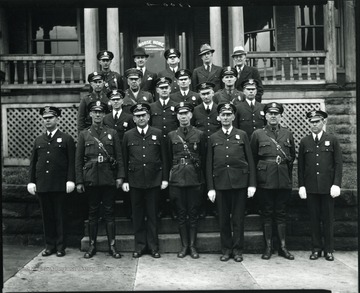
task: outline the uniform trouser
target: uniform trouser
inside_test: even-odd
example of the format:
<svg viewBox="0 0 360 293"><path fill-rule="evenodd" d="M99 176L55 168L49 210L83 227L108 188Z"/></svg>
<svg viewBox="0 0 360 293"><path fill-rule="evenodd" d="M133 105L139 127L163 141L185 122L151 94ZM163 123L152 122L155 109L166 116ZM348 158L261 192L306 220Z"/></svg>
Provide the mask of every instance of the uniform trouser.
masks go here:
<svg viewBox="0 0 360 293"><path fill-rule="evenodd" d="M312 243L313 251L321 251L323 247L322 243L321 228L321 221L323 225L324 243L324 251L332 253L334 248L334 204L335 200L328 194L311 194L307 193L307 200L308 208L310 216L311 227Z"/></svg>
<svg viewBox="0 0 360 293"><path fill-rule="evenodd" d="M85 186L86 194L87 198L88 196L89 216L89 224L97 224L99 216L99 210L102 202L104 211L103 218L106 223L114 223L115 221L114 211L115 201L115 187L111 186Z"/></svg>
<svg viewBox="0 0 360 293"><path fill-rule="evenodd" d="M158 205L158 200L160 192L160 187L148 188L150 189L135 188L130 186L130 192L132 208L133 225L135 240L135 251L143 252L147 248L154 251L158 251L158 225L157 221ZM147 219L145 222L145 216Z"/></svg>
<svg viewBox="0 0 360 293"><path fill-rule="evenodd" d="M65 241L64 228L64 216L63 218L64 210L64 202L66 194L63 192L51 192L49 193L37 193L39 198L40 206L42 214L43 225L45 242L46 249L52 250L56 249L59 251L65 249L66 245Z"/></svg>
<svg viewBox="0 0 360 293"><path fill-rule="evenodd" d="M173 201L177 211L178 219L178 223L180 227L181 227L187 224L187 217L189 217L189 223L190 227L196 227L198 219L198 211L201 199L201 186L200 185L196 186L188 186L184 187L172 186L169 187L170 199Z"/></svg>
<svg viewBox="0 0 360 293"><path fill-rule="evenodd" d="M229 254L233 253L234 255L242 253L244 242L244 225L245 209L247 194L247 188L241 188L243 189L216 190L216 200L218 208L219 218L220 233L221 243L221 249L223 254Z"/></svg>
<svg viewBox="0 0 360 293"><path fill-rule="evenodd" d="M268 224L273 225L275 222L277 225L282 224L286 224L286 206L291 194L291 189L268 189L258 188L256 195L258 195L261 208L262 217L264 225Z"/></svg>

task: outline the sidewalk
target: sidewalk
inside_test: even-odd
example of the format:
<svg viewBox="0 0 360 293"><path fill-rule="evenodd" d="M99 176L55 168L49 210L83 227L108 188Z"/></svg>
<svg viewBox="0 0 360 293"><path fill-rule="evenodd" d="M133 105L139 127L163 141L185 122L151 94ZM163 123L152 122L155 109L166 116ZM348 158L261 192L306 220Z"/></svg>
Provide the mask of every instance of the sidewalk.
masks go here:
<svg viewBox="0 0 360 293"><path fill-rule="evenodd" d="M242 290L271 289L325 289L340 293L358 293L358 255L357 251L347 252L339 251L334 253L335 261L330 263L323 258L316 261L309 261L309 251L292 251L295 257L294 262L275 255L268 261L262 260L259 254L245 254L243 263L237 263L232 260L220 263L218 254L201 254L199 260L193 260L188 256L183 259L176 258L176 254L162 254L161 259L153 259L149 254L137 259L133 259L131 253L124 253L120 260L112 258L105 253L100 252L91 259L83 259L83 252L73 248L68 249L65 257L59 258L54 255L42 258L39 246L32 248L6 245L4 249L4 273L11 278L5 280L3 292L74 291L121 291L200 290ZM34 256L30 261L24 255L28 257ZM17 264L19 271L15 273Z"/></svg>

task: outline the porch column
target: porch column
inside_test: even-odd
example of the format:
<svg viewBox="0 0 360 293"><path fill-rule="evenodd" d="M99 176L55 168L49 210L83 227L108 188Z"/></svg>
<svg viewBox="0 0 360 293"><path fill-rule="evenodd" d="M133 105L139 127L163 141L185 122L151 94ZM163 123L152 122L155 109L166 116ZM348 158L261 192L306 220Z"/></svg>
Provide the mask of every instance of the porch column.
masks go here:
<svg viewBox="0 0 360 293"><path fill-rule="evenodd" d="M345 77L346 83L356 83L356 50L353 48L356 48L356 43L355 20L355 10L354 1L344 1L344 34L345 68Z"/></svg>
<svg viewBox="0 0 360 293"><path fill-rule="evenodd" d="M229 45L230 55L232 54L233 50L234 47L239 46L245 46L244 41L244 32L243 11L243 7L229 7L228 11L229 17Z"/></svg>
<svg viewBox="0 0 360 293"><path fill-rule="evenodd" d="M9 53L9 47L8 32L7 19L6 14L4 8L0 7L0 55L7 54ZM1 62L0 65L0 70L4 71L5 73L5 66L3 62Z"/></svg>
<svg viewBox="0 0 360 293"><path fill-rule="evenodd" d="M222 49L222 39L221 18L221 7L211 7L209 8L210 12L210 44L215 51L213 59L214 64L222 67L223 66Z"/></svg>
<svg viewBox="0 0 360 293"><path fill-rule="evenodd" d="M84 42L85 50L85 80L87 80L87 77L90 73L98 70L98 63L96 55L97 55L99 43L99 37L98 14L98 8L84 8Z"/></svg>
<svg viewBox="0 0 360 293"><path fill-rule="evenodd" d="M336 50L336 39L335 16L335 12L334 1L328 1L325 7L324 12L324 25L325 43L325 47L327 50L326 54L325 69L325 79L327 83L337 83L337 73Z"/></svg>
<svg viewBox="0 0 360 293"><path fill-rule="evenodd" d="M107 49L112 52L114 53L114 58L112 61L111 66L111 70L118 72L120 72L120 54L119 39L120 35L119 30L119 15L118 8L107 8Z"/></svg>

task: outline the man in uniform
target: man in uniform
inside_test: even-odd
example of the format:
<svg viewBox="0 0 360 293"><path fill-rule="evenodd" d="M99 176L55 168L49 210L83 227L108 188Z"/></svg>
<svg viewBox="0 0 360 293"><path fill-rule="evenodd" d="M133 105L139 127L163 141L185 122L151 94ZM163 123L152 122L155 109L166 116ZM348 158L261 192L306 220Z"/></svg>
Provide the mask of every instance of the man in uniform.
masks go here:
<svg viewBox="0 0 360 293"><path fill-rule="evenodd" d="M257 68L249 66L246 63L246 54L247 54L242 46L239 46L234 48L232 56L234 64L234 66L236 69L238 73L238 77L235 86L238 90L242 90L242 88L241 84L242 84L244 80L250 79L254 79L258 81L258 85L257 89L256 100L257 101L261 103L264 91L261 78Z"/></svg>
<svg viewBox="0 0 360 293"><path fill-rule="evenodd" d="M127 79L127 83L129 87L125 92L125 96L123 102L123 107L122 105L124 112L131 114L130 109L133 105L134 105L138 103L143 103L144 102L151 103L155 100L153 100L153 96L150 92L143 90L140 86L143 75L142 71L135 68L131 68L125 71L125 75Z"/></svg>
<svg viewBox="0 0 360 293"><path fill-rule="evenodd" d="M150 107L147 103L143 103L132 106L131 110L136 127L125 133L123 143L123 150L125 166L125 180L123 186L123 192L130 192L132 208L134 235L135 233L135 250L133 254L133 258L139 258L148 248L153 258L159 258L157 214L158 204L158 199L161 189L167 188L169 175L168 158L166 150L166 141L163 137L161 130L148 125L150 117ZM147 222L145 220L146 216Z"/></svg>
<svg viewBox="0 0 360 293"><path fill-rule="evenodd" d="M299 149L298 164L299 194L302 199L307 199L308 208L310 216L312 243L312 253L309 258L316 261L321 255L323 249L326 260L330 261L334 260L333 252L334 248L334 204L335 198L339 196L341 191L342 171L342 153L338 139L334 135L326 133L323 129L326 124L327 113L322 111L312 111L307 113L312 133L301 140ZM324 247L322 244L321 221L323 225Z"/></svg>
<svg viewBox="0 0 360 293"><path fill-rule="evenodd" d="M58 128L59 117L61 116L61 109L52 106L48 106L40 109L40 114L43 119L43 123L46 129L46 134L39 135L35 140L30 159L29 180L27 187L28 192L33 195L37 195L39 199L42 215L45 243L45 249L42 253L42 256L48 256L54 253L59 257L64 256L66 246L63 215L65 197L67 193L71 193L75 187L75 146L74 139L69 135L60 131Z"/></svg>
<svg viewBox="0 0 360 293"><path fill-rule="evenodd" d="M217 108L222 128L210 136L207 149L206 172L208 192L209 199L214 202L216 197L219 211L219 220L222 255L220 261L228 261L232 255L237 263L243 260L242 252L244 245L244 229L245 207L247 197L253 197L256 190L256 171L247 134L243 131L232 126L232 124L235 118L236 108L233 104L227 103L220 103Z"/></svg>
<svg viewBox="0 0 360 293"><path fill-rule="evenodd" d="M222 67L212 64L213 54L216 51L208 44L203 44L200 49L199 55L203 61L203 65L194 69L192 76L192 82L193 86L206 82L210 82L214 84L214 90L215 92L221 88L221 83L220 76Z"/></svg>
<svg viewBox="0 0 360 293"><path fill-rule="evenodd" d="M169 188L170 198L174 203L177 210L179 230L182 244L182 250L176 255L180 258L185 257L189 251L191 257L195 259L199 257L196 247L198 212L201 196L201 186L204 182L203 171L205 160L205 138L203 132L190 125L193 109L192 104L181 102L176 106L177 118L180 122L180 126L177 130L171 131L168 135L169 151L171 166L169 182Z"/></svg>
<svg viewBox="0 0 360 293"><path fill-rule="evenodd" d="M104 89L106 93L106 94L112 90L114 89L118 89L123 90L124 88L124 81L122 76L118 73L114 71L111 71L110 67L113 59L114 55L111 51L105 50L102 51L98 52L97 57L99 63L101 68L101 72L99 72L103 75L105 84L104 85Z"/></svg>
<svg viewBox="0 0 360 293"><path fill-rule="evenodd" d="M121 258L120 253L116 251L115 234L115 219L114 215L115 197L115 188L120 188L125 177L120 140L116 130L110 128L103 124L103 120L108 107L107 105L99 101L94 101L89 104L89 110L92 121L91 127L80 132L77 145L76 154L76 162L75 166L76 172L76 188L79 193L85 192L88 199L89 211L89 223L88 227L89 235L89 250L84 254L84 258L92 258L96 253L96 244L99 216L99 209L102 202L104 210L104 217L108 241L109 254L116 258Z"/></svg>
<svg viewBox="0 0 360 293"><path fill-rule="evenodd" d="M89 109L88 105L94 101L99 101L104 103L110 106L109 100L106 94L103 90L104 86L104 78L102 74L98 72L93 72L88 75L88 81L93 91L89 93L81 99L78 111L77 118L77 124L78 132L80 132L85 129L86 129L92 125L92 121L88 109Z"/></svg>
<svg viewBox="0 0 360 293"><path fill-rule="evenodd" d="M167 77L171 79L172 80L171 87L171 92L174 93L179 91L179 86L175 77L176 72L178 72L179 68L180 58L181 54L180 51L174 48L169 48L171 49L167 49L164 53L164 56L167 64L166 69L158 73L158 78L163 77Z"/></svg>
<svg viewBox="0 0 360 293"><path fill-rule="evenodd" d="M240 102L244 100L244 94L240 91L235 88L235 83L237 79L237 73L236 69L229 66L222 68L221 75L221 79L224 84L224 88L217 91L215 94L213 99L216 104L223 103L231 103L235 105L239 104Z"/></svg>
<svg viewBox="0 0 360 293"><path fill-rule="evenodd" d="M187 102L192 104L194 108L195 107L200 104L201 104L202 101L198 93L194 92L190 90L191 80L191 71L187 69L181 69L175 73L175 77L180 88L180 90L174 93L171 93L170 98L172 100L177 103L183 102Z"/></svg>
<svg viewBox="0 0 360 293"><path fill-rule="evenodd" d="M285 242L286 222L286 204L291 195L292 183L292 168L295 157L295 148L293 134L286 128L280 126L281 116L284 110L281 104L273 102L265 105L264 109L267 125L262 129L255 130L252 135L250 142L255 163L257 170L257 190L256 194L259 199L264 226L264 236L266 243L266 249L261 258L267 260L271 258L272 250L272 246L273 224L276 224L280 246L277 254L292 261L295 257L287 250Z"/></svg>

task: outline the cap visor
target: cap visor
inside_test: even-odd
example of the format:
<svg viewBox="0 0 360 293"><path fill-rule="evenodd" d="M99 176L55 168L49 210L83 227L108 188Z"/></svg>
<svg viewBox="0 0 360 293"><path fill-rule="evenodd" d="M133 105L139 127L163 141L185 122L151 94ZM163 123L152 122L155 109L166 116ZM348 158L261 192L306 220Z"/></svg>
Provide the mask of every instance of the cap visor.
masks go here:
<svg viewBox="0 0 360 293"><path fill-rule="evenodd" d="M134 116L138 116L143 115L149 113L146 111L138 111L133 113Z"/></svg>

